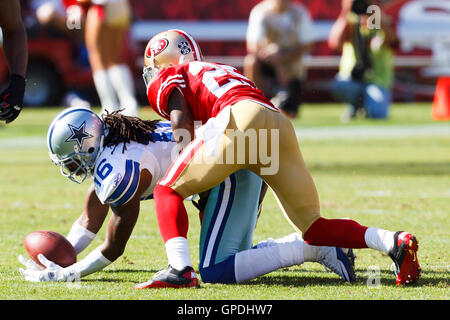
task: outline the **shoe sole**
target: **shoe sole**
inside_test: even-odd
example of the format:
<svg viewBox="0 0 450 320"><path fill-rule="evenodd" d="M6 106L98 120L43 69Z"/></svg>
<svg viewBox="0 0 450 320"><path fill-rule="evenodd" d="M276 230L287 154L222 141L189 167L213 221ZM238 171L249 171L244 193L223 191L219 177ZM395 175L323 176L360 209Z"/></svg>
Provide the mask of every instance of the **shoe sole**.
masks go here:
<svg viewBox="0 0 450 320"><path fill-rule="evenodd" d="M345 272L344 276L344 280L351 283L356 281L356 276L351 262L348 256L344 252L341 248L336 248L336 250L337 258L342 267L342 268Z"/></svg>
<svg viewBox="0 0 450 320"><path fill-rule="evenodd" d="M135 285L133 288L138 290L141 289L153 289L168 288L172 288L176 289L181 288L188 288L193 287L198 288L200 287L199 283L190 284L182 285L176 285L160 281L156 281L146 285L142 284Z"/></svg>

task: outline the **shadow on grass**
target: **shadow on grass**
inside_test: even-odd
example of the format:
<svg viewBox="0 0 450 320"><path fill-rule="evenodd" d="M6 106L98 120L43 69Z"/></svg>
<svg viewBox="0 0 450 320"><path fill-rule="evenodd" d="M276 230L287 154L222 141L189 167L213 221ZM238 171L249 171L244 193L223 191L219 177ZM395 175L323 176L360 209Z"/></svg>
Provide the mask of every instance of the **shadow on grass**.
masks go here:
<svg viewBox="0 0 450 320"><path fill-rule="evenodd" d="M441 176L450 172L450 162L400 162L396 163L388 162L358 163L317 163L313 162L308 165L311 172L324 173L343 175L359 174L370 175L414 176Z"/></svg>
<svg viewBox="0 0 450 320"><path fill-rule="evenodd" d="M262 276L244 283L230 285L240 285L247 286L256 285L277 286L292 287L331 286L340 287L348 284L333 273L323 270L313 270L283 269L276 271L278 274L270 274ZM110 282L130 283L134 284L148 280L159 270L147 269L117 269L115 270L105 270L102 272L108 274L108 277L89 279L83 279L83 281L90 282L99 282L112 283ZM443 271L427 270L422 270L420 279L415 283L406 287L437 287L448 288L450 285L450 278L447 272ZM388 269L381 269L379 272L379 284L385 287L397 287L394 273ZM372 280L366 270L362 269L356 269L357 280L351 285L356 286L369 286L368 282ZM118 273L136 274L135 279L125 279L117 276ZM145 276L137 275L144 273Z"/></svg>
<svg viewBox="0 0 450 320"><path fill-rule="evenodd" d="M115 269L113 270L103 270L102 272L108 276L100 278L91 278L83 279L83 281L90 282L103 282L107 283L114 282L127 283L131 283L135 284L149 280L155 273L160 270L146 269ZM121 273L132 274L136 274L136 277L133 276L133 279L128 278L124 278L118 275ZM139 277L138 274L142 274Z"/></svg>

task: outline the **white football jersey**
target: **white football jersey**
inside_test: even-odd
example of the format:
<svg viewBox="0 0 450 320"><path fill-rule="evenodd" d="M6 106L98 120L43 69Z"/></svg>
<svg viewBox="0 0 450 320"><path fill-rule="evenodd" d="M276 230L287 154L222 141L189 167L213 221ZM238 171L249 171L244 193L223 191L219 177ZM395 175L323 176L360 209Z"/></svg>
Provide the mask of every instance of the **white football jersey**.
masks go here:
<svg viewBox="0 0 450 320"><path fill-rule="evenodd" d="M94 180L95 190L98 197L103 204L107 203L113 206L120 206L132 199L138 188L140 175L140 170L147 169L152 175L152 182L142 196L141 200L151 198L154 189L158 181L162 179L171 164L178 154L178 148L176 142L172 141L172 131L170 122L161 122L157 124L156 132L150 133L153 137L154 142L150 142L146 145L135 142L126 143L126 149L122 153L123 147L122 143L115 147L105 147L97 159L95 167Z"/></svg>

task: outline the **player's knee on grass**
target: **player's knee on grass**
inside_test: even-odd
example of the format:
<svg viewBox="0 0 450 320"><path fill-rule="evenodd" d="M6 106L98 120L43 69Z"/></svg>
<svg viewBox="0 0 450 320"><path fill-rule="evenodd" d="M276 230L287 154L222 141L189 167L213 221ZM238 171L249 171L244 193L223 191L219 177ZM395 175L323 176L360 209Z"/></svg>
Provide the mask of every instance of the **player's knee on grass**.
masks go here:
<svg viewBox="0 0 450 320"><path fill-rule="evenodd" d="M227 259L219 263L210 266L205 268L200 268L200 273L202 281L206 283L221 283L225 284L236 283L234 263L235 259L235 254Z"/></svg>

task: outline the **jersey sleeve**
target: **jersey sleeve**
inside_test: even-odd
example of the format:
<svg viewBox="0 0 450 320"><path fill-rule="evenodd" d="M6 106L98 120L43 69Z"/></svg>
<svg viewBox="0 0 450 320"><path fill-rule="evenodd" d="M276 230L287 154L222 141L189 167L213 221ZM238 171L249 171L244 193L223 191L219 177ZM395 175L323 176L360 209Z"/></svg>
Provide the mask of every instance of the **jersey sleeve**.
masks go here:
<svg viewBox="0 0 450 320"><path fill-rule="evenodd" d="M123 156L100 159L97 163L95 170L94 181L95 190L98 197L103 204L109 204L113 207L121 206L133 198L139 186L140 172L140 167L139 162L129 159Z"/></svg>
<svg viewBox="0 0 450 320"><path fill-rule="evenodd" d="M174 88L182 89L186 88L185 78L183 72L180 72L181 68L169 67L159 72L155 77L150 83L147 89L147 95L150 105L156 113L166 119L170 119L168 108L168 101L170 94Z"/></svg>

